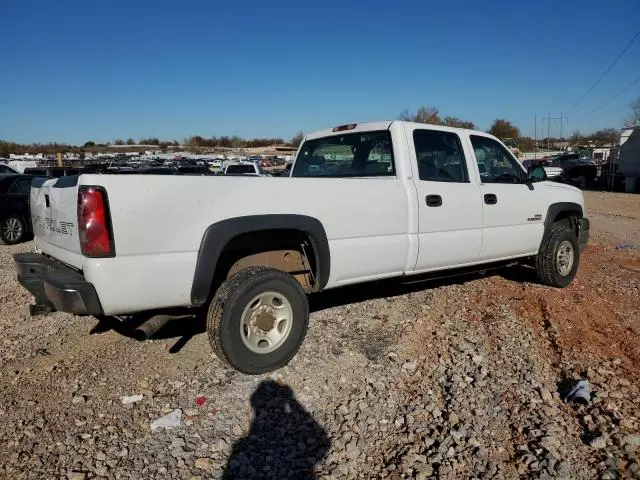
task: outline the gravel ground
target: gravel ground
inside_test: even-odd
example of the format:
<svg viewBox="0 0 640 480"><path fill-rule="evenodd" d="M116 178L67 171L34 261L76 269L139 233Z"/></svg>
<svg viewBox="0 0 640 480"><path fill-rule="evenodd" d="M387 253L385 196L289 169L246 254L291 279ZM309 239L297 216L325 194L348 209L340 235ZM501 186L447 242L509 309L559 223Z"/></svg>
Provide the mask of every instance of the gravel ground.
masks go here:
<svg viewBox="0 0 640 480"><path fill-rule="evenodd" d="M15 281L10 254L30 249L30 244L0 249L0 478L57 478L78 480L92 478L328 478L640 478L640 409L639 405L640 353L640 271L640 248L615 248L622 243L640 246L640 196L587 193L588 209L592 222L592 243L583 254L577 279L568 289L556 290L533 284L527 268L516 268L449 281L369 284L313 296L309 335L291 364L269 376L250 377L225 369L212 354L199 321L184 319L167 326L154 341L137 342L122 325L59 313L30 319L28 312L29 297ZM594 391L594 400L586 405L565 405L559 397L567 380L587 378ZM151 422L178 409L181 416L180 427L151 430ZM124 405L121 396L142 394L142 400Z"/></svg>

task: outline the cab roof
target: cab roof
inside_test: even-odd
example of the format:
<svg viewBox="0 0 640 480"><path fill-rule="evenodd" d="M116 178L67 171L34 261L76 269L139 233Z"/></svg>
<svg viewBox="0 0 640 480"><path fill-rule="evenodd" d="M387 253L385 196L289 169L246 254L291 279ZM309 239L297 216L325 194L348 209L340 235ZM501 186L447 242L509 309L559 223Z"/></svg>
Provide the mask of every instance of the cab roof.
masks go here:
<svg viewBox="0 0 640 480"><path fill-rule="evenodd" d="M411 127L427 127L439 130L455 132L472 132L479 135L493 137L483 131L438 125L396 120L384 121L357 123L338 125L332 128L312 132L306 135L306 140L336 135L389 129L392 124L404 124Z"/></svg>

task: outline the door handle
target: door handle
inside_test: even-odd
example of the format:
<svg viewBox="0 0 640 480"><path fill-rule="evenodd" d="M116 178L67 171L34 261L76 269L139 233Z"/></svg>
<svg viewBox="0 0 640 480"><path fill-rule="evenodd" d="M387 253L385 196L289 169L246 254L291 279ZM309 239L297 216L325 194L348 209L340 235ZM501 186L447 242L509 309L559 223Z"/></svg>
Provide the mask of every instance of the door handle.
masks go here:
<svg viewBox="0 0 640 480"><path fill-rule="evenodd" d="M438 207L442 205L442 197L439 195L427 195L426 198L426 205L430 207Z"/></svg>
<svg viewBox="0 0 640 480"><path fill-rule="evenodd" d="M494 194L485 194L484 197L484 203L490 205L497 204L497 196Z"/></svg>

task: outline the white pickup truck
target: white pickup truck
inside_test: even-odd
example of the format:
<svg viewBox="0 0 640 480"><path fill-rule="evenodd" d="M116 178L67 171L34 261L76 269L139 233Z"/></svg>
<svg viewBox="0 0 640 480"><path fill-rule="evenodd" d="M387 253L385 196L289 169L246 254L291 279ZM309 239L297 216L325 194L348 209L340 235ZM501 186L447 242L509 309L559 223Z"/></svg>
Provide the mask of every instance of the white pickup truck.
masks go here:
<svg viewBox="0 0 640 480"><path fill-rule="evenodd" d="M56 310L82 315L116 315L181 307L206 313L209 340L220 360L249 375L273 370L287 363L301 346L308 324L308 293L373 280L482 265L517 259L532 265L540 282L555 287L566 287L576 275L580 250L588 241L589 227L581 190L546 180L543 168L534 169L530 177L501 141L484 132L397 121L345 125L307 135L300 147L289 178L132 175L83 175L33 182L30 199L36 252L14 255L19 281L36 297L32 312Z"/></svg>

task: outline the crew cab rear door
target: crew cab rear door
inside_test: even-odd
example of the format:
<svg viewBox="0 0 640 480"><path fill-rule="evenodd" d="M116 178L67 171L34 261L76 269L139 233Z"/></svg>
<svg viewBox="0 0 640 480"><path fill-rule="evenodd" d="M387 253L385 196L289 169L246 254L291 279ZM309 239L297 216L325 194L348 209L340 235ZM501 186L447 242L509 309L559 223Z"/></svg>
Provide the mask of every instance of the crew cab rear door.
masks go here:
<svg viewBox="0 0 640 480"><path fill-rule="evenodd" d="M53 257L76 268L82 268L83 258L81 251L77 225L78 176L64 176L57 179L51 179L35 178L31 186L30 198L31 216L36 248Z"/></svg>
<svg viewBox="0 0 640 480"><path fill-rule="evenodd" d="M414 170L413 175L418 196L418 223L419 251L415 268L415 272L425 271L477 262L482 243L482 208L480 200L479 186L470 172L468 156L465 152L464 141L455 129L441 128L426 125L414 126L407 124L407 137L412 165Z"/></svg>

